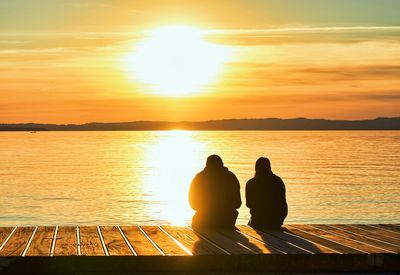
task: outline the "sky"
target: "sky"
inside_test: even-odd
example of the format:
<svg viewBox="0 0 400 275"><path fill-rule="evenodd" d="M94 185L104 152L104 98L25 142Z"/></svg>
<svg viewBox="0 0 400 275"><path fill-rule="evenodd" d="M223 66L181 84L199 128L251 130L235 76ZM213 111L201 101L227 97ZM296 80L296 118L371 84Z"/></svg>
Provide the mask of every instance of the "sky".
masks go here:
<svg viewBox="0 0 400 275"><path fill-rule="evenodd" d="M110 122L146 120L163 120L178 121L235 118L300 117L338 119L365 119L400 115L400 0L224 0L184 1L152 0L134 1L112 0L0 0L0 123L34 122L39 123L82 123L95 121ZM166 26L182 26L201 31L201 38L195 37L196 33L156 32ZM175 93L180 90L188 93Z"/></svg>

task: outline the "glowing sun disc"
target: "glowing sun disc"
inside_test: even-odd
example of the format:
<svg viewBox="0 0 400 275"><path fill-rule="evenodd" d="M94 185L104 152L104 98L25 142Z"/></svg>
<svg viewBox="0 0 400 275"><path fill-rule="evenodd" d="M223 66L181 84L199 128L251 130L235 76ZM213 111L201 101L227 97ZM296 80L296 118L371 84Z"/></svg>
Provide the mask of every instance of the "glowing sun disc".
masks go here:
<svg viewBox="0 0 400 275"><path fill-rule="evenodd" d="M146 86L150 86L153 91L158 94L168 96L183 96L192 94L201 90L207 85L215 81L223 65L228 59L230 55L230 50L228 47L208 42L204 38L205 32L198 29L186 26L167 26L145 33L147 34L143 40L139 42L134 52L125 58L126 67L133 78Z"/></svg>

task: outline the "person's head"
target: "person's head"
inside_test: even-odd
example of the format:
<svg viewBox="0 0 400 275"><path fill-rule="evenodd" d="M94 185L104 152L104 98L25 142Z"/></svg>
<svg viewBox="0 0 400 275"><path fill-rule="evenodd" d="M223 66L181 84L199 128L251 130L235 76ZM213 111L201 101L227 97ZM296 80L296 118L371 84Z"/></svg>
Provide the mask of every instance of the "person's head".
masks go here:
<svg viewBox="0 0 400 275"><path fill-rule="evenodd" d="M210 155L207 159L206 163L206 167L210 169L218 169L223 167L223 162L220 156L213 154L215 155Z"/></svg>
<svg viewBox="0 0 400 275"><path fill-rule="evenodd" d="M269 159L265 157L260 157L256 162L255 166L256 174L264 174L271 173L271 165Z"/></svg>

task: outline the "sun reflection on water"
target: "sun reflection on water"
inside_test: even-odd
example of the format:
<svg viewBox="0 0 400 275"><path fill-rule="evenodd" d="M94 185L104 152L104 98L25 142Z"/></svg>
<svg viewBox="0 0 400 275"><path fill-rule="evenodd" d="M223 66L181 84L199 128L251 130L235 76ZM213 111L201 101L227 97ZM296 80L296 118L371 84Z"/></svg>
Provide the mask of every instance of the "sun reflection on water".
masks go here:
<svg viewBox="0 0 400 275"><path fill-rule="evenodd" d="M289 208L288 223L400 223L399 187L400 169L400 136L399 131L268 131L184 131L58 132L40 132L35 135L19 132L0 132L0 182L0 203L1 209L0 226L63 225L127 225L138 224L143 225L190 224L192 212L187 201L187 191L194 174L203 169L208 155L217 154L221 156L229 170L236 174L241 184L242 206L239 210L238 224L248 223L250 213L245 204L245 184L254 174L254 163L259 156L263 155L271 158L273 171L285 181Z"/></svg>
<svg viewBox="0 0 400 275"><path fill-rule="evenodd" d="M185 225L191 218L193 212L189 206L188 199L188 192L191 181L196 173L201 169L204 164L202 157L204 150L204 144L194 138L194 133L189 131L174 130L174 131L165 132L144 150L145 156L144 164L148 169L142 180L145 192L154 193L157 205L152 206L148 211L149 215L161 219L167 220L174 225Z"/></svg>

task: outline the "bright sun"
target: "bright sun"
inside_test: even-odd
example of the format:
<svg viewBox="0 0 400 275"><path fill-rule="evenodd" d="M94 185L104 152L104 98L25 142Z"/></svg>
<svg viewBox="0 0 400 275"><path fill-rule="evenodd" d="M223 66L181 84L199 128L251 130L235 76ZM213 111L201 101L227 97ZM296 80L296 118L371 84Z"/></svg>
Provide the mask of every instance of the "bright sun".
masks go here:
<svg viewBox="0 0 400 275"><path fill-rule="evenodd" d="M210 43L204 39L205 32L201 30L187 26L166 26L147 32L145 38L137 44L135 51L124 59L124 60L132 78L151 88L152 91L160 95L169 96L186 96L204 90L205 86L215 81L223 65L229 58L231 54L231 49L226 46Z"/></svg>

